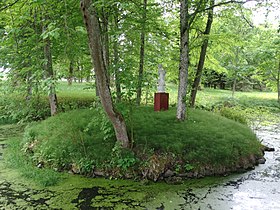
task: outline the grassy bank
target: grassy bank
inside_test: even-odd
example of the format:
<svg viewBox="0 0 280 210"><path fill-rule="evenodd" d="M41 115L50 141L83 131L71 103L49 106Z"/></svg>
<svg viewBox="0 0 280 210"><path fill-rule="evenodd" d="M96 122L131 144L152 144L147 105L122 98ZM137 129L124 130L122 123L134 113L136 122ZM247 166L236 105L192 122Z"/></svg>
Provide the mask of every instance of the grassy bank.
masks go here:
<svg viewBox="0 0 280 210"><path fill-rule="evenodd" d="M199 177L207 175L223 174L240 169L250 168L255 164L256 158L261 156L261 146L255 135L247 126L212 113L200 110L190 110L188 120L182 123L175 121L175 108L165 112L154 112L152 107L133 107L133 109L126 108L125 115L133 144L132 150L124 150L115 142L113 130L105 115L98 109L84 109L61 114L41 122L32 124L25 130L24 139L21 145L24 152L30 156L34 164L60 171L65 170L93 176L100 176L130 178L146 178L154 180L160 179L164 176L175 175L189 177Z"/></svg>

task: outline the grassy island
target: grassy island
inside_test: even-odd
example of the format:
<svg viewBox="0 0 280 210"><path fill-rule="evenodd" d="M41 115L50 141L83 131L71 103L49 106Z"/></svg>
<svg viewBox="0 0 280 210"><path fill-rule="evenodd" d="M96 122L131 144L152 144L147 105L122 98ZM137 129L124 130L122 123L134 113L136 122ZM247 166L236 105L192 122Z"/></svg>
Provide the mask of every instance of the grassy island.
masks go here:
<svg viewBox="0 0 280 210"><path fill-rule="evenodd" d="M156 181L160 179L169 179L173 177L202 177L206 175L219 175L254 167L258 159L262 156L260 143L253 132L247 126L207 111L189 109L188 118L185 122L178 122L175 118L175 109L163 112L154 112L152 107L131 107L123 105L119 108L123 110L128 126L129 134L132 141L131 149L122 149L115 139L113 129L100 108L76 110L60 114L43 121L29 125L25 130L23 142L21 142L21 148L32 160L37 166L51 168L60 171L65 171L92 176L102 176L114 178L150 179Z"/></svg>

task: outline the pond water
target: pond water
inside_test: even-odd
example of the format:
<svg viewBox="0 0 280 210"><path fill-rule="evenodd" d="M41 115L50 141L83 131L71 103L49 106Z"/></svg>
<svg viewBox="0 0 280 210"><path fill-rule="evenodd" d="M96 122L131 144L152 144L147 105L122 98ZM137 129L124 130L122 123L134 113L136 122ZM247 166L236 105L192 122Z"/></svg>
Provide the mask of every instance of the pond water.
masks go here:
<svg viewBox="0 0 280 210"><path fill-rule="evenodd" d="M275 125L271 126L261 127L255 132L264 145L275 148L275 152L266 152L265 156L266 160L266 163L258 166L253 170L243 174L229 176L229 180L225 180L221 183L211 186L199 189L191 189L191 195L187 195L192 199L188 199L183 209L210 209L221 210L225 209L242 210L272 210L280 209L280 125Z"/></svg>
<svg viewBox="0 0 280 210"><path fill-rule="evenodd" d="M256 133L264 145L275 148L275 152L266 152L265 157L267 161L265 164L257 166L254 170L241 174L232 175L227 177L211 178L207 178L187 181L183 184L177 185L169 185L165 183L149 183L120 180L93 179L65 174L65 179L57 186L45 188L38 186L31 182L22 178L18 172L14 170L5 168L1 160L2 156L2 152L5 148L5 144L1 144L6 140L3 136L0 140L0 209L109 209L185 209L206 210L204 209L225 210L229 209L238 210L280 210L280 124L258 128Z"/></svg>

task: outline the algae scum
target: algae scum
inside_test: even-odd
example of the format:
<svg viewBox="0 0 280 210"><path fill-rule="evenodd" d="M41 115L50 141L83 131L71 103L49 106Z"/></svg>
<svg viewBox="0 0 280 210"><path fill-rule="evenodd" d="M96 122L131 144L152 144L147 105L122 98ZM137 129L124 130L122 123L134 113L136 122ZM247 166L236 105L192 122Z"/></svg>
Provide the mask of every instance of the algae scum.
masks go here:
<svg viewBox="0 0 280 210"><path fill-rule="evenodd" d="M199 209L208 209L223 210L232 209L236 210L241 209L267 210L280 209L280 175L280 125L264 127L257 131L257 134L264 144L275 148L274 152L266 153L265 157L267 160L266 164L258 166L255 170L250 171L243 174L238 174L227 177L213 178L207 178L196 180L191 180L179 185L170 185L163 183L145 183L123 180L111 180L81 177L68 174L63 174L63 179L58 185L51 187L43 187L37 186L28 179L24 179L17 170L6 168L5 162L5 149L9 140L12 136L12 130L19 128L15 126L0 128L0 209L80 209L84 210L93 209Z"/></svg>

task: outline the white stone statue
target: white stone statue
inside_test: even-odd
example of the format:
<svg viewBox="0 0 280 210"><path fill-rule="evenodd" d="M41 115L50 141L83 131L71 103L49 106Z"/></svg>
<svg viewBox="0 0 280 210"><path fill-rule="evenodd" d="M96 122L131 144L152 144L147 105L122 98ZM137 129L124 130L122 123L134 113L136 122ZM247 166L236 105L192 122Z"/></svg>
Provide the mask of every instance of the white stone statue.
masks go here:
<svg viewBox="0 0 280 210"><path fill-rule="evenodd" d="M162 64L159 64L158 67L158 77L159 75L158 83L157 92L161 93L165 92L165 78L166 72L163 68Z"/></svg>

